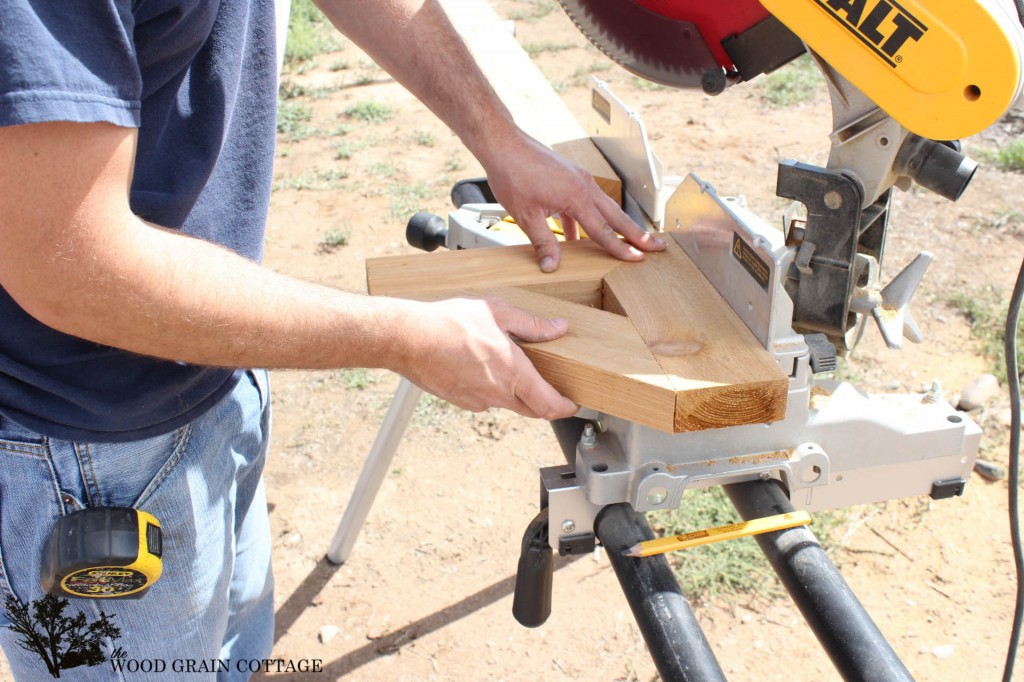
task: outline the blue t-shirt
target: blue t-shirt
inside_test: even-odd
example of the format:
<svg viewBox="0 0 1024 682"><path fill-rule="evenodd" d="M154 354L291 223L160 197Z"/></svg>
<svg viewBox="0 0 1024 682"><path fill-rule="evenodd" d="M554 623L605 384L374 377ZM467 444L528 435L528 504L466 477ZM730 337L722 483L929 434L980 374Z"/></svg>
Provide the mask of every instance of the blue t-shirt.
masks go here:
<svg viewBox="0 0 1024 682"><path fill-rule="evenodd" d="M3 0L0 4L0 126L50 121L103 122L140 129L130 199L132 210L143 219L223 245L248 258L260 261L271 186L276 109L275 0ZM28 315L0 287L0 414L50 437L89 441L121 441L153 436L178 428L208 409L235 386L238 372L154 359L79 339L49 328Z"/></svg>

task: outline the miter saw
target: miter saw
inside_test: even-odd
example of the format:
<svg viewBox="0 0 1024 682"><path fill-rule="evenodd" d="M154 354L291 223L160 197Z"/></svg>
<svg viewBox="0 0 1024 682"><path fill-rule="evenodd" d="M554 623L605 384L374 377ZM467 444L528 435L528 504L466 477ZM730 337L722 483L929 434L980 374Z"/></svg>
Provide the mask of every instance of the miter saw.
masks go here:
<svg viewBox="0 0 1024 682"><path fill-rule="evenodd" d="M915 182L953 201L963 193L977 168L956 142L996 123L1022 96L1024 32L1015 4L1003 0L559 0L576 25L604 53L636 75L661 84L716 94L809 52L827 78L833 111L831 150L825 168L786 159L778 165L777 194L794 202L780 231L696 176L666 176L638 115L595 79L589 135L624 183L624 209L642 226L674 238L790 378L785 420L671 435L590 409L554 425L568 464L541 469L541 510L524 537L513 613L526 626L543 624L550 611L551 553L580 554L604 543L663 679L724 679L681 593L673 598L667 561L621 558L618 550L650 536L641 512L679 507L687 489L722 484L745 518L796 509L817 510L919 495L937 499L960 495L972 469L981 435L978 425L944 401L940 385L918 394L873 396L826 375L856 343L870 317L890 347L923 340L907 306L932 257L923 252L883 287L881 272L892 188L907 189ZM843 676L852 679L910 679L908 673L805 528L762 535L759 542ZM482 180L458 186L457 208L446 220L420 217L410 224L410 242L429 250L443 244L451 249L526 242L522 234L500 229L506 214ZM409 415L418 395L404 382L381 431L384 435ZM346 555L340 528L329 557Z"/></svg>
<svg viewBox="0 0 1024 682"><path fill-rule="evenodd" d="M640 77L669 86L700 89L709 95L777 68L808 51L826 76L833 110L831 149L826 168L785 160L778 169L777 194L795 202L779 231L697 177L668 177L648 141L642 121L599 80L592 86L590 136L623 181L625 209L641 224L675 239L790 377L786 418L781 422L670 435L609 415L586 411L555 427L569 464L542 469L542 510L524 537L515 614L527 626L543 623L550 608L550 549L572 555L592 549L597 535L614 556L614 545L632 521L601 519L618 504L637 512L678 508L688 488L724 484L744 516L796 508L815 510L926 494L936 499L960 495L972 468L980 439L979 427L943 400L940 385L920 394L868 396L843 381L815 380L858 342L867 318L873 318L890 348L924 340L908 304L932 257L922 253L883 287L880 278L892 188L907 190L915 182L953 201L960 197L977 168L956 142L996 123L1022 96L1024 33L1014 4L997 0L717 0L559 0L576 25L605 54ZM910 678L859 606L836 593L816 605L805 584L831 572L820 567L809 574L781 560L776 566L785 582L796 583L794 596L845 676L878 679ZM493 204L468 204L448 216L447 247L460 248L516 241L491 231L503 212ZM703 679L714 666L688 678L668 660L680 651L680 638L664 635L664 616L644 615L641 598L633 608L665 679ZM640 569L611 556L627 593L644 590ZM849 632L838 635L828 620L860 623L861 648ZM690 665L706 648L687 624ZM676 611L669 620L690 623L687 614ZM773 482L782 495L756 486Z"/></svg>

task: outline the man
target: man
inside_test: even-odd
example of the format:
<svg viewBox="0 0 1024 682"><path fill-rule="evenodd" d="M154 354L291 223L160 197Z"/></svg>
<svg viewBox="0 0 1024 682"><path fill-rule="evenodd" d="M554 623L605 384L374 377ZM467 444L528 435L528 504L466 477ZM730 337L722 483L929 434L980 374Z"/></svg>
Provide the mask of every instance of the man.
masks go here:
<svg viewBox="0 0 1024 682"><path fill-rule="evenodd" d="M0 9L0 592L27 604L40 598L39 569L43 544L60 516L85 507L137 506L163 521L165 575L141 601L73 601L92 621L104 610L122 632L115 644L129 659L257 659L271 654L273 609L266 507L261 476L270 416L265 372L232 368L382 367L400 373L423 388L468 410L503 407L548 420L572 415L578 407L545 382L510 338L543 342L565 333L565 321L541 319L498 301L451 300L428 304L356 295L285 277L259 266L273 159L276 97L273 0L109 0L86 3L9 0ZM635 226L581 169L567 163L517 129L455 34L435 0L395 0L380 3L322 0L322 8L332 21L452 128L483 165L497 197L530 236L543 271L556 269L560 252L544 218L559 212L571 236L578 225L616 257L635 260L661 244ZM35 680L44 669L38 654L19 647L17 633L0 627L0 641L16 673ZM68 670L73 679L112 679L107 665Z"/></svg>

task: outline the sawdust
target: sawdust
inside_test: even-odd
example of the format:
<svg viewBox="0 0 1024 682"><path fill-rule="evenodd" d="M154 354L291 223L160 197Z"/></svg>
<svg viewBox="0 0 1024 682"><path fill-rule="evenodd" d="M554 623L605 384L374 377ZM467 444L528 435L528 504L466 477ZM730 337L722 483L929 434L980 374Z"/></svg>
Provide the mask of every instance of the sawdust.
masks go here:
<svg viewBox="0 0 1024 682"><path fill-rule="evenodd" d="M831 400L833 393L828 389L820 385L813 385L810 390L810 408L813 410L823 410L827 408Z"/></svg>
<svg viewBox="0 0 1024 682"><path fill-rule="evenodd" d="M731 464L759 464L772 461L789 460L795 453L795 449L789 449L787 450L782 450L762 453L754 455L735 457L730 457L727 461Z"/></svg>

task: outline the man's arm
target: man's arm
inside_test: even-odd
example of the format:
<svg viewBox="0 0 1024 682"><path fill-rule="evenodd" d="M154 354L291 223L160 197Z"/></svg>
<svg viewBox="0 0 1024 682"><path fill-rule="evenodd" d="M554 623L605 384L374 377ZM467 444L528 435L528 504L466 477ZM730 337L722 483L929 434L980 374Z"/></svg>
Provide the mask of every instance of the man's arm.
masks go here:
<svg viewBox="0 0 1024 682"><path fill-rule="evenodd" d="M615 256L627 260L641 259L641 252L665 248L658 238L641 230L595 183L588 173L558 156L517 128L436 0L390 0L368 5L348 0L314 0L334 24L444 121L483 165L495 195L532 240L544 271L554 270L559 264L558 244L546 225L546 217L560 212L570 235L575 233L577 223L595 240ZM621 234L628 243L617 238Z"/></svg>
<svg viewBox="0 0 1024 682"><path fill-rule="evenodd" d="M0 283L23 308L41 322L68 334L146 355L199 364L235 367L383 367L399 372L422 387L465 408L506 407L527 415L549 418L571 415L577 407L543 380L508 335L527 341L543 341L563 335L566 323L543 320L496 301L455 300L429 304L352 294L282 276L218 246L143 222L129 210L129 189L135 150L136 131L103 123L87 124L55 122L0 128Z"/></svg>

